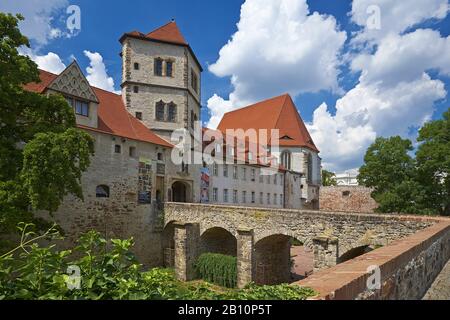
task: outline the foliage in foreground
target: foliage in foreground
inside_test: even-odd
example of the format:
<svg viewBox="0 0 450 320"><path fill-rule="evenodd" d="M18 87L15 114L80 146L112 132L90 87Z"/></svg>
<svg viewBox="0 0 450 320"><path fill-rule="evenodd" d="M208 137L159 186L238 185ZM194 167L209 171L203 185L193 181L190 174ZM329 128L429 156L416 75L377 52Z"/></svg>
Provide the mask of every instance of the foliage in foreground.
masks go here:
<svg viewBox="0 0 450 320"><path fill-rule="evenodd" d="M232 288L236 287L237 279L237 258L232 256L214 253L205 253L201 254L197 261L196 266L196 270L199 277L204 280L224 287Z"/></svg>
<svg viewBox="0 0 450 320"><path fill-rule="evenodd" d="M130 250L133 244L133 240L112 240L108 242L95 231L88 232L79 238L78 245L72 250L57 251L54 246L42 247L36 244L35 240L51 237L55 238L57 233L54 229L41 236L36 236L34 232L30 231L30 225L21 224L20 228L22 232L21 244L16 248L0 257L0 299L11 299L86 300L116 300L120 299L141 300L173 300L177 299L194 300L212 300L221 299L238 300L242 299L295 300L305 299L315 294L312 289L286 285L260 287L253 285L241 290L227 289L200 281L185 283L176 280L172 270L162 269L152 269L146 272L142 272L142 267L136 260ZM78 278L68 272L79 267L81 279L79 288L71 290L70 286L76 287Z"/></svg>

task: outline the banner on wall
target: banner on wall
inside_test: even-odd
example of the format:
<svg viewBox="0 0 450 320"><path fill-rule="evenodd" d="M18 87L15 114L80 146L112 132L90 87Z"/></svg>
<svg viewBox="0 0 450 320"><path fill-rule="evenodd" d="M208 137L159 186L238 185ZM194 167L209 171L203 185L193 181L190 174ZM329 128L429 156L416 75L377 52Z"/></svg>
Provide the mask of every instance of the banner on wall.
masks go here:
<svg viewBox="0 0 450 320"><path fill-rule="evenodd" d="M202 168L201 171L201 185L200 183L201 189L201 194L200 199L201 203L209 203L209 181L210 177L209 170L208 168Z"/></svg>
<svg viewBox="0 0 450 320"><path fill-rule="evenodd" d="M140 157L139 160L139 178L138 199L138 203L143 204L151 204L152 180L153 175L152 172L152 163L151 159Z"/></svg>

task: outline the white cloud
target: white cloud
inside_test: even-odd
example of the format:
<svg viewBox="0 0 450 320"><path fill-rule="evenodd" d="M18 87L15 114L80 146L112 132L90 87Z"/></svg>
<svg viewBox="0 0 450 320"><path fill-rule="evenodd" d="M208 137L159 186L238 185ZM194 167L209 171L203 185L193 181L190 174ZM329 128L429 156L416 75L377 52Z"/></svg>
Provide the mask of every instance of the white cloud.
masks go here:
<svg viewBox="0 0 450 320"><path fill-rule="evenodd" d="M114 81L112 77L108 76L107 72L106 67L103 61L103 57L97 52L91 52L85 49L84 53L86 57L90 60L90 66L86 68L87 75L86 77L90 84L99 88L109 91L118 93L120 92L115 91L114 86Z"/></svg>
<svg viewBox="0 0 450 320"><path fill-rule="evenodd" d="M55 21L54 16L68 6L68 0L2 0L0 3L0 11L15 14L19 13L24 16L25 20L20 23L20 29L24 35L35 41L39 45L46 45L50 39L61 36L61 31L52 26Z"/></svg>
<svg viewBox="0 0 450 320"><path fill-rule="evenodd" d="M19 54L28 56L31 59L37 64L39 68L52 73L58 74L64 70L66 66L61 59L56 53L50 52L44 55L35 54L33 51L25 47L21 47L23 48L19 48Z"/></svg>
<svg viewBox="0 0 450 320"><path fill-rule="evenodd" d="M353 21L365 28L351 39L362 51L351 56L351 69L355 72L361 72L358 84L336 102L336 113L332 115L324 103L314 112L312 123L307 125L315 142L321 150L325 168L339 171L360 166L367 148L377 136L386 136L399 135L413 139L417 135L410 130L422 125L432 117L434 110L434 103L446 97L447 93L441 80L431 78L429 70L436 71L439 76L450 76L450 37L441 37L439 32L428 29L413 29L417 24L432 19L442 19L446 17L449 8L447 0L417 0L405 1L383 0L354 0L351 15ZM367 9L370 5L378 5L381 10L381 30L366 29ZM366 48L371 48L373 52L367 53Z"/></svg>
<svg viewBox="0 0 450 320"><path fill-rule="evenodd" d="M432 80L427 74L423 74L421 78L411 82L404 82L392 87L380 87L375 84L359 84L336 102L336 115L331 115L327 109L327 105L323 104L315 110L312 123L307 125L315 143L319 148L326 168L339 171L361 165L363 157L368 146L379 136L401 135L405 137L409 136L409 129L413 126L421 126L425 121L429 120L433 112L433 103L437 100L444 98L446 94L443 83L438 80Z"/></svg>
<svg viewBox="0 0 450 320"><path fill-rule="evenodd" d="M218 60L209 67L210 71L220 77L230 76L234 90L226 100L216 95L208 100L208 107L211 113L211 121L207 124L212 128L216 127L224 113L233 109L239 108L256 101L288 92L294 96L306 92L314 92L325 90L339 91L337 79L339 72L339 55L346 38L346 33L338 30L334 17L314 13L310 14L306 0L248 0L242 5L240 20L237 26L238 30L220 51Z"/></svg>
<svg viewBox="0 0 450 320"><path fill-rule="evenodd" d="M399 34L416 25L431 19L441 19L445 18L449 10L449 5L448 0L410 0L406 1L384 0L353 0L352 5L351 17L352 21L364 28L353 40L357 42L372 40L376 41L384 37L388 34ZM368 28L368 19L373 22L374 12L367 9L372 6L377 6L380 10L380 30Z"/></svg>

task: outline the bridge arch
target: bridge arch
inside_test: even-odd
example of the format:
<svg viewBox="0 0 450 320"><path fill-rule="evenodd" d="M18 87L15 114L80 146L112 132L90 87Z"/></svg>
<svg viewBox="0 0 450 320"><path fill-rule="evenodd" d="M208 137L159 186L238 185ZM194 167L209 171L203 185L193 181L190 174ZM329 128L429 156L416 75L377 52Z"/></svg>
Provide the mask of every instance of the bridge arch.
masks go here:
<svg viewBox="0 0 450 320"><path fill-rule="evenodd" d="M199 254L206 253L218 253L232 256L237 257L237 240L235 236L229 231L224 228L220 227L213 227L206 230L204 230L200 236L199 249Z"/></svg>
<svg viewBox="0 0 450 320"><path fill-rule="evenodd" d="M374 248L367 244L366 245L362 245L354 247L346 251L338 257L337 262L338 263L342 263L355 258L369 252L374 250Z"/></svg>

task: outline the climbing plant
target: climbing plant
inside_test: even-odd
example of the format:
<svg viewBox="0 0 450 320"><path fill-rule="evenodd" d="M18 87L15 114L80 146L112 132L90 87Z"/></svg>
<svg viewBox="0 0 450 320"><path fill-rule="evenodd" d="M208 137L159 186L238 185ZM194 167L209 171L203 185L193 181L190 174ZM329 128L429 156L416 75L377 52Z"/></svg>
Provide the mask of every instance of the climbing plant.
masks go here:
<svg viewBox="0 0 450 320"><path fill-rule="evenodd" d="M237 277L237 258L232 256L214 253L203 253L198 259L196 265L196 269L198 274L200 278L206 281L225 287L232 288L236 287Z"/></svg>

